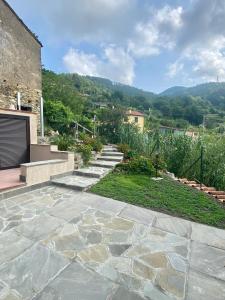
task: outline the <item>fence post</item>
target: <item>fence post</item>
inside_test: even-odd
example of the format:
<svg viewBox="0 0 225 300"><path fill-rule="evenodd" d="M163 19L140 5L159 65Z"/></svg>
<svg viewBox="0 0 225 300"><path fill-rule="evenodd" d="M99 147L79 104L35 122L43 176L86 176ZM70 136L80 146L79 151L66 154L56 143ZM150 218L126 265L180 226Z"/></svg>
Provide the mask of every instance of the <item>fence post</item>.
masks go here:
<svg viewBox="0 0 225 300"><path fill-rule="evenodd" d="M200 161L200 187L202 187L204 174L203 163L204 154L204 150L203 146L201 146L201 150Z"/></svg>

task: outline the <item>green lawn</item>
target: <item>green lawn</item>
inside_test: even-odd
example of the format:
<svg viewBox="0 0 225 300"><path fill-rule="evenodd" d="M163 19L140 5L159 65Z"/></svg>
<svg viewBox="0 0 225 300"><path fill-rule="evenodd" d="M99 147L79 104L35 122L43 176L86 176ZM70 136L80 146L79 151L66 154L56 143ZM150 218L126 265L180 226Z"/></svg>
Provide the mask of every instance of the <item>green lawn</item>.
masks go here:
<svg viewBox="0 0 225 300"><path fill-rule="evenodd" d="M225 228L225 211L224 207L211 198L201 192L188 187L174 181L166 175L162 181L153 181L150 177L142 175L125 175L117 173L111 173L99 182L98 184L91 188L91 192L139 206L163 212L168 214L185 218L194 221L222 228Z"/></svg>

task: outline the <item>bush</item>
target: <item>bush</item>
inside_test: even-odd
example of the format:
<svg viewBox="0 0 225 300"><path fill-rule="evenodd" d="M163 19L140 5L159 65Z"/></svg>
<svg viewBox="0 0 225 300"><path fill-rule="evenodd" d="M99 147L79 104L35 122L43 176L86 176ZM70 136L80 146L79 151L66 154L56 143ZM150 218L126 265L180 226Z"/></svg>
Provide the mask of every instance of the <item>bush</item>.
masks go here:
<svg viewBox="0 0 225 300"><path fill-rule="evenodd" d="M50 141L51 143L52 144L57 145L59 150L62 151L73 151L75 146L74 142L74 138L73 137L69 135L63 134L64 135L60 135L52 137Z"/></svg>
<svg viewBox="0 0 225 300"><path fill-rule="evenodd" d="M76 148L77 152L81 153L82 158L85 166L86 165L87 165L90 160L92 156L92 147L90 145L80 144L76 146Z"/></svg>
<svg viewBox="0 0 225 300"><path fill-rule="evenodd" d="M137 152L133 150L129 150L128 152L124 154L124 159L128 159L128 160L137 158L138 157L138 153Z"/></svg>
<svg viewBox="0 0 225 300"><path fill-rule="evenodd" d="M128 152L129 151L131 150L128 144L118 144L117 147L118 151L124 153L126 155Z"/></svg>
<svg viewBox="0 0 225 300"><path fill-rule="evenodd" d="M101 142L100 138L97 137L93 138L87 135L83 135L82 138L83 142L85 145L89 145L91 146L93 151L100 152L101 152L102 148L103 148L103 144Z"/></svg>
<svg viewBox="0 0 225 300"><path fill-rule="evenodd" d="M101 142L99 138L95 138L92 145L94 151L98 152L102 152L101 151L103 147L103 144Z"/></svg>
<svg viewBox="0 0 225 300"><path fill-rule="evenodd" d="M45 118L47 125L53 129L54 131L58 131L61 133L69 133L70 131L70 127L74 120L74 115L70 108L64 105L62 102L58 101L51 101L49 100L44 102L44 112Z"/></svg>
<svg viewBox="0 0 225 300"><path fill-rule="evenodd" d="M118 165L116 169L122 171L126 173L133 174L138 174L147 175L151 176L155 174L155 170L151 160L147 158L143 157L139 157L131 160L127 163L122 163Z"/></svg>
<svg viewBox="0 0 225 300"><path fill-rule="evenodd" d="M167 166L165 162L161 156L156 154L157 155L154 155L152 159L153 165L156 168L154 169L160 170L164 170L164 172L167 168Z"/></svg>

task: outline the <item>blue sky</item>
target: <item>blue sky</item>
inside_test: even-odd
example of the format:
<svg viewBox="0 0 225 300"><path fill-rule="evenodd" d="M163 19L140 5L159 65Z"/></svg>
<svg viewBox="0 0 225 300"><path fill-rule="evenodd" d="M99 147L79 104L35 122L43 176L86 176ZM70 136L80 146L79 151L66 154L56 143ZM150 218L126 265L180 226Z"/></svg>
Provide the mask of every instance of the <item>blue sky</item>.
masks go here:
<svg viewBox="0 0 225 300"><path fill-rule="evenodd" d="M42 1L38 0L7 0L32 31L36 33L44 46L42 52L42 62L45 67L56 72L74 72L84 75L90 75L103 77L154 92L160 92L167 88L177 85L189 86L211 81L215 81L218 75L220 81L225 81L225 0L53 0Z"/></svg>

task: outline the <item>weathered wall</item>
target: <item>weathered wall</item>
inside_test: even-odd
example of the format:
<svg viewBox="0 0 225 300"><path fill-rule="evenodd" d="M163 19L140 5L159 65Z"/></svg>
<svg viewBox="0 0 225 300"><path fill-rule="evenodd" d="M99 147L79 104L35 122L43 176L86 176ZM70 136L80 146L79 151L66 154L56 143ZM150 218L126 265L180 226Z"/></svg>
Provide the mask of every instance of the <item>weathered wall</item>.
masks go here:
<svg viewBox="0 0 225 300"><path fill-rule="evenodd" d="M41 90L41 46L38 42L5 3L3 0L0 0L0 108L9 108L16 107L17 101L17 92L21 92L21 104L32 106L32 111L39 113Z"/></svg>
<svg viewBox="0 0 225 300"><path fill-rule="evenodd" d="M140 131L143 132L144 128L144 117L142 116L138 116L137 115L138 119L138 120L137 124L135 121L135 117L137 117L132 115L129 115L128 118L128 122L132 124L135 124L139 127Z"/></svg>

